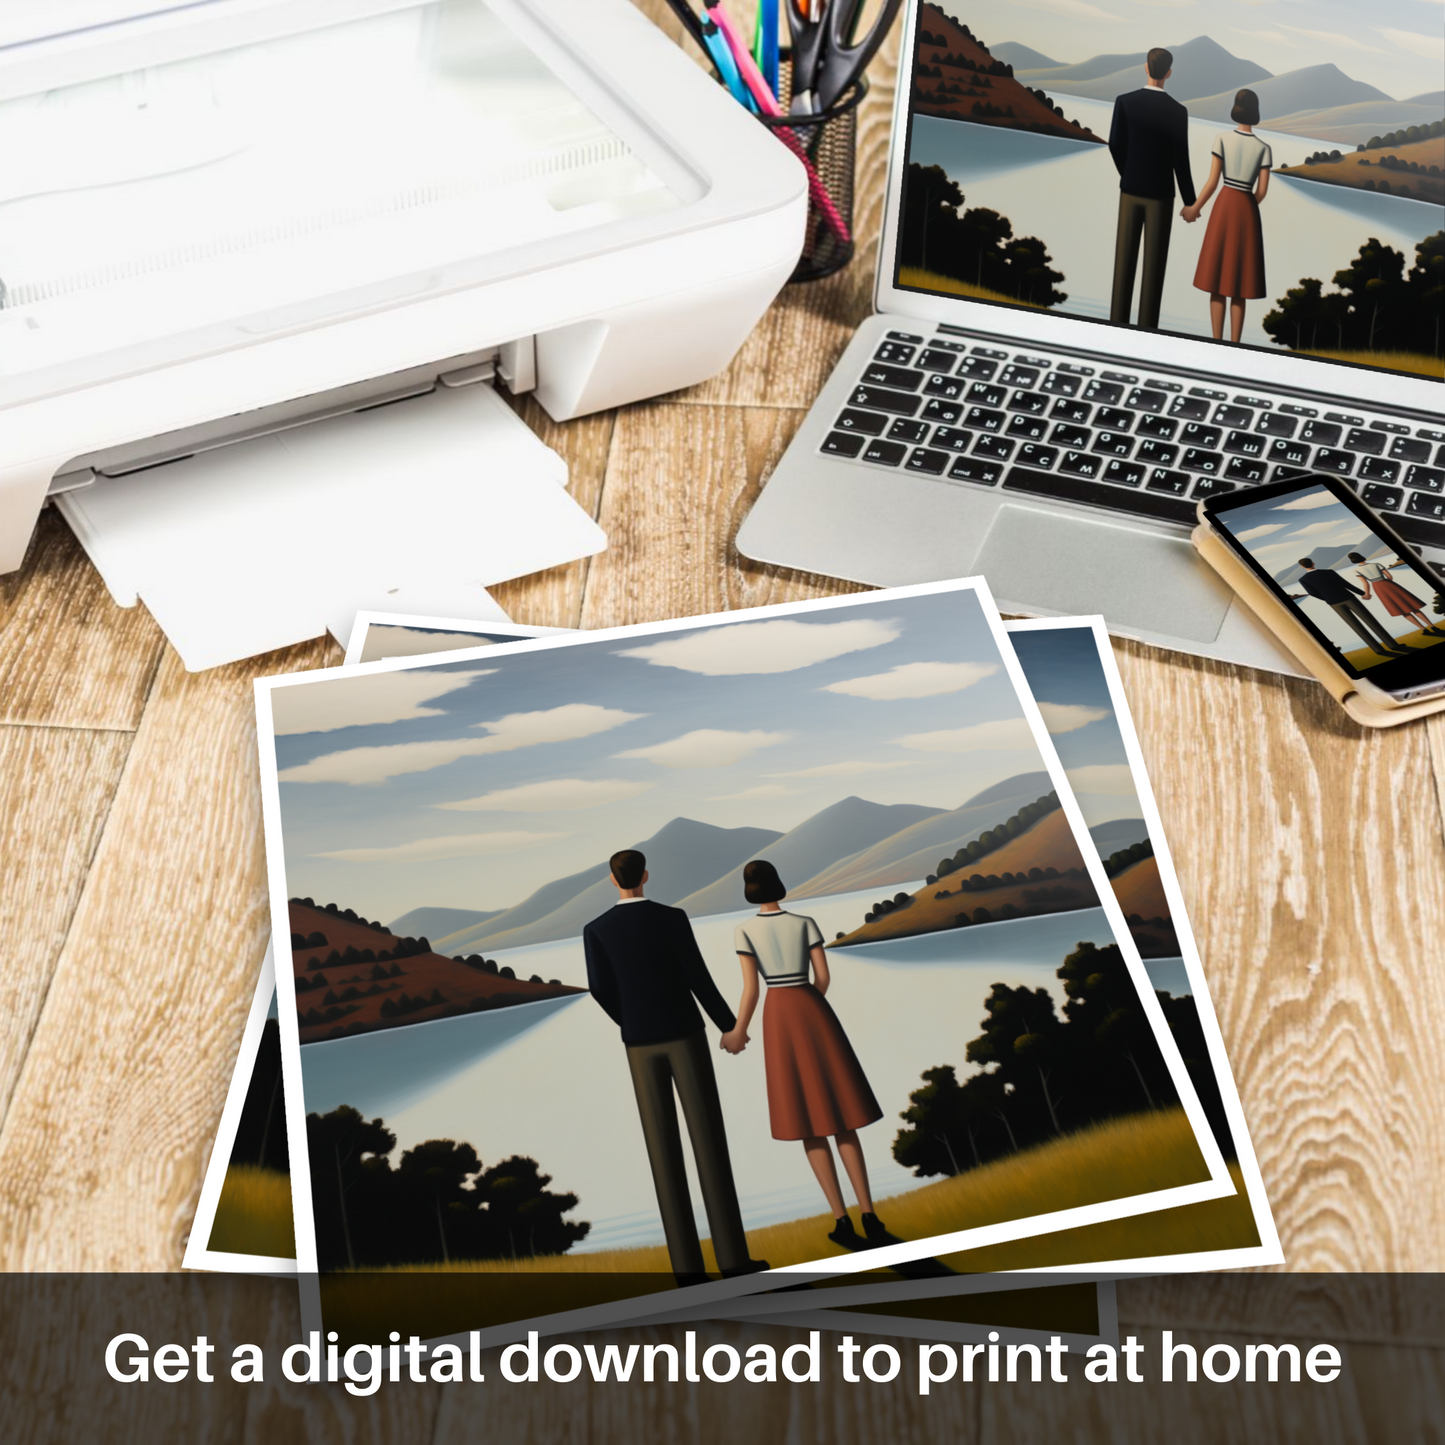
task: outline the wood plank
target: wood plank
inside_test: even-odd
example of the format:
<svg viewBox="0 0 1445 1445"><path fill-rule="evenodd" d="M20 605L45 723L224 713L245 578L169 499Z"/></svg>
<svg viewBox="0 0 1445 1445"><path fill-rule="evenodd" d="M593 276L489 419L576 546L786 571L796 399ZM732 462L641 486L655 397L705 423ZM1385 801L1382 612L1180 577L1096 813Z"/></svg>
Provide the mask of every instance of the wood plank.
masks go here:
<svg viewBox="0 0 1445 1445"><path fill-rule="evenodd" d="M619 412L599 519L609 535L610 549L593 561L586 588L582 626L595 628L864 590L834 579L745 562L733 546L736 531L800 420L800 413L780 410L653 403Z"/></svg>
<svg viewBox="0 0 1445 1445"><path fill-rule="evenodd" d="M14 641L0 651L0 723L40 724L91 729L134 730L164 645L159 629L143 607L117 608L71 531L53 508L43 510L23 568L0 577L0 634Z"/></svg>
<svg viewBox="0 0 1445 1445"><path fill-rule="evenodd" d="M144 1270L178 1267L269 929L251 678L337 661L339 649L316 643L207 673L188 675L168 648L134 742L0 1133L0 1268Z"/></svg>
<svg viewBox="0 0 1445 1445"><path fill-rule="evenodd" d="M1432 769L1426 728L1359 729L1317 685L1118 642L1116 651L1250 1126L1289 1266L1297 1270L1440 1270L1445 1261L1445 1076L1439 1066L1439 1039L1445 1027L1445 980L1438 966L1439 939L1445 929L1445 848L1438 810L1411 804L1428 795Z"/></svg>
<svg viewBox="0 0 1445 1445"><path fill-rule="evenodd" d="M0 978L0 1121L6 1112L131 744L131 733L11 726L0 729L0 855L5 859L6 887L0 891L0 933L10 941L6 968Z"/></svg>
<svg viewBox="0 0 1445 1445"><path fill-rule="evenodd" d="M532 397L506 398L545 444L553 448L566 460L569 469L568 492L594 519L598 516L613 433L614 413L606 412L565 423L555 423ZM592 559L583 559L493 587L491 593L516 622L539 626L578 627L585 586Z"/></svg>

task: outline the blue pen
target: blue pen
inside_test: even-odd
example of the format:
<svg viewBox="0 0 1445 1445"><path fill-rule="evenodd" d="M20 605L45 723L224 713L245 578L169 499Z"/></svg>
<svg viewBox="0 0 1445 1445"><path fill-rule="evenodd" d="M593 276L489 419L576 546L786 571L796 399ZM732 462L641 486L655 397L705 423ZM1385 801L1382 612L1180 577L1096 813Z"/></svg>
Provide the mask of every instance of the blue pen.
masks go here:
<svg viewBox="0 0 1445 1445"><path fill-rule="evenodd" d="M731 50L715 21L705 17L701 26L703 42L711 59L721 78L735 98L751 110L756 111L756 106L752 96L743 80Z"/></svg>
<svg viewBox="0 0 1445 1445"><path fill-rule="evenodd" d="M757 61L763 76L772 93L777 96L779 88L779 0L759 0L757 16L758 31L761 43L758 48Z"/></svg>

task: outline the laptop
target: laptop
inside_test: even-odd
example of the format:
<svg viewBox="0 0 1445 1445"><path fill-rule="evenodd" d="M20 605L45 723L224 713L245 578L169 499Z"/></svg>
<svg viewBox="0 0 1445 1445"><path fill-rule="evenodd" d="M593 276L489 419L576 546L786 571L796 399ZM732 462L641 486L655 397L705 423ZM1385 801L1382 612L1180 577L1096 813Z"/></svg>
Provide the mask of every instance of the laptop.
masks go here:
<svg viewBox="0 0 1445 1445"><path fill-rule="evenodd" d="M755 560L886 587L983 573L1004 611L1033 616L1102 613L1113 633L1189 653L1303 676L1299 666L1195 555L1188 539L1200 498L1313 470L1343 476L1441 571L1445 571L1445 433L1441 322L1445 149L1438 64L1399 46L1354 47L1319 0L1292 5L1292 45L1158 8L1141 27L1085 4L1045 9L1017 0L913 0L906 10L874 313L858 330L737 535L740 552ZM1305 555L1334 558L1328 537L1303 519L1277 542L1281 570ZM1217 150L1219 182L1194 220L1179 214L1186 200L1202 202ZM1238 343L1230 339L1234 295L1243 296Z"/></svg>

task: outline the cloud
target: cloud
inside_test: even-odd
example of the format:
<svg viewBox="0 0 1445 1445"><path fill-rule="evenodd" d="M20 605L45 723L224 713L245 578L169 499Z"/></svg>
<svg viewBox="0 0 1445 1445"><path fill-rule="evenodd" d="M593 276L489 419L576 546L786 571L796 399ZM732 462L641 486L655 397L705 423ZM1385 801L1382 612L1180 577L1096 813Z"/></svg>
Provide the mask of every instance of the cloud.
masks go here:
<svg viewBox="0 0 1445 1445"><path fill-rule="evenodd" d="M762 784L739 792L712 798L708 801L720 802L765 799L796 794L798 790L786 787L780 784Z"/></svg>
<svg viewBox="0 0 1445 1445"><path fill-rule="evenodd" d="M281 782L339 782L351 784L381 783L391 777L434 769L463 758L519 749L543 743L575 740L600 733L645 716L589 704L568 704L547 710L507 715L500 719L475 725L489 730L487 737L437 740L349 749L327 754L279 773Z"/></svg>
<svg viewBox="0 0 1445 1445"><path fill-rule="evenodd" d="M1130 796L1137 794L1131 769L1127 763L1087 765L1065 770L1069 781L1076 793L1107 794Z"/></svg>
<svg viewBox="0 0 1445 1445"><path fill-rule="evenodd" d="M703 629L619 653L623 656L638 658L654 664L710 676L758 675L784 673L892 642L901 634L901 623L879 619L854 619L829 623L813 623L781 619Z"/></svg>
<svg viewBox="0 0 1445 1445"><path fill-rule="evenodd" d="M937 696L961 691L998 672L998 664L962 662L921 662L899 665L884 673L844 680L827 685L820 690L877 700L896 700Z"/></svg>
<svg viewBox="0 0 1445 1445"><path fill-rule="evenodd" d="M431 805L442 810L471 811L545 812L592 808L625 800L649 790L653 784L622 779L551 779L495 791L473 798Z"/></svg>
<svg viewBox="0 0 1445 1445"><path fill-rule="evenodd" d="M1317 494L1309 494L1291 501L1269 509L1276 512L1318 509L1325 506L1340 505L1337 498L1325 490Z"/></svg>
<svg viewBox="0 0 1445 1445"><path fill-rule="evenodd" d="M1338 32L1321 31L1290 25L1281 21L1281 28L1327 44L1372 53L1384 53L1380 48L1369 45L1351 36Z"/></svg>
<svg viewBox="0 0 1445 1445"><path fill-rule="evenodd" d="M873 772L917 765L916 760L883 761L850 760L818 765L807 769L786 772L770 773L765 776L778 778L789 777L803 778L852 776Z"/></svg>
<svg viewBox="0 0 1445 1445"><path fill-rule="evenodd" d="M1427 60L1438 61L1445 59L1445 37L1438 33L1431 35L1386 28L1379 31L1382 36L1398 47Z"/></svg>
<svg viewBox="0 0 1445 1445"><path fill-rule="evenodd" d="M1316 536L1341 529L1350 530L1350 524L1354 523L1354 528L1358 529L1361 525L1355 518L1351 517L1346 519L1317 522L1292 532L1287 540L1292 543L1296 540L1312 536Z"/></svg>
<svg viewBox="0 0 1445 1445"><path fill-rule="evenodd" d="M1247 541L1283 530L1289 524L1264 524L1236 534L1236 539L1241 542Z"/></svg>
<svg viewBox="0 0 1445 1445"><path fill-rule="evenodd" d="M533 847L569 836L565 833L551 833L513 831L457 835L419 839L397 845L345 849L320 853L313 856L348 862L400 862L431 861L505 853Z"/></svg>
<svg viewBox="0 0 1445 1445"><path fill-rule="evenodd" d="M613 756L626 759L642 759L670 769L699 769L732 765L744 760L760 749L780 743L791 737L790 733L755 730L743 732L712 729L698 729L662 743L623 752Z"/></svg>
<svg viewBox="0 0 1445 1445"><path fill-rule="evenodd" d="M443 715L444 710L424 705L466 687L473 679L492 674L496 669L446 672L421 669L360 676L319 679L314 684L275 688L270 692L275 734L279 736L329 731L352 726L382 725Z"/></svg>
<svg viewBox="0 0 1445 1445"><path fill-rule="evenodd" d="M1110 709L1074 704L1065 704L1041 702L1038 706L1050 734L1071 732L1082 728L1093 722L1105 719L1112 715Z"/></svg>
<svg viewBox="0 0 1445 1445"><path fill-rule="evenodd" d="M1016 749L1033 748L1035 744L1029 725L1023 718L990 721L961 728L913 734L897 739L898 745L917 750L935 752L966 753L983 750Z"/></svg>

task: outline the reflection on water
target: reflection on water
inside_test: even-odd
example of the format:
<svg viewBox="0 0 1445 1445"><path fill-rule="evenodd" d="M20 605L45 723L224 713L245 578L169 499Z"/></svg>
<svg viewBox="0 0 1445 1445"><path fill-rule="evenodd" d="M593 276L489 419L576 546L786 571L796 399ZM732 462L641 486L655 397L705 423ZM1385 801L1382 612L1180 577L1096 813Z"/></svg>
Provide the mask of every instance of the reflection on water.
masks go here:
<svg viewBox="0 0 1445 1445"><path fill-rule="evenodd" d="M914 116L909 160L941 166L964 190L967 207L991 207L1009 219L1015 234L1040 237L1066 279L1058 285L1069 296L1061 311L1106 320L1110 308L1119 181L1107 147L934 117ZM1341 188L1281 180L1273 184L1262 207L1268 295L1247 306L1244 341L1273 346L1260 324L1278 296L1307 276L1329 282L1371 235L1401 251L1411 264L1416 243L1442 227L1442 208L1361 192L1337 194ZM1208 296L1191 285L1208 220L1208 210L1193 226L1174 219L1161 320L1164 329L1209 336ZM1188 127L1192 172L1197 188L1208 178L1212 142L1228 125L1193 119ZM1107 137L1112 103L1054 95L1068 115ZM1272 146L1276 165L1301 162L1322 143L1261 128L1258 134Z"/></svg>
<svg viewBox="0 0 1445 1445"><path fill-rule="evenodd" d="M373 1102L363 1112L380 1114L398 1135L398 1152L429 1138L470 1141L488 1165L515 1153L535 1157L559 1188L580 1195L576 1216L594 1225L584 1250L661 1242L662 1234L623 1046L615 1025L588 996L539 1013L540 1022L466 1059L460 1050L443 1061L424 1036L438 1024L390 1031L420 1037L408 1055L379 1052L351 1074ZM1063 1003L1056 970L1081 938L1104 944L1111 939L1103 912L1094 908L843 951L830 956L834 981L829 996L886 1114L860 1133L875 1192L881 1198L926 1184L893 1162L890 1147L923 1069L948 1062L966 1075L965 1044L979 1033L984 1000L994 981L1048 989ZM751 1046L740 1057L713 1053L738 1190L746 1224L756 1227L827 1210L799 1143L771 1138L762 1055L762 1028L754 1021ZM733 948L733 925L754 911L746 908L693 921L701 949L725 998L735 1007L742 981ZM523 976L535 972L571 983L586 981L579 939L496 954ZM882 889L802 902L796 910L815 916L827 937L854 926ZM323 1047L343 1055L353 1040L303 1049L308 1106L314 1108L312 1071ZM510 1025L527 1007L477 1018ZM424 1069L431 1083L418 1094L410 1074ZM695 1208L703 1231L705 1218L694 1181Z"/></svg>

